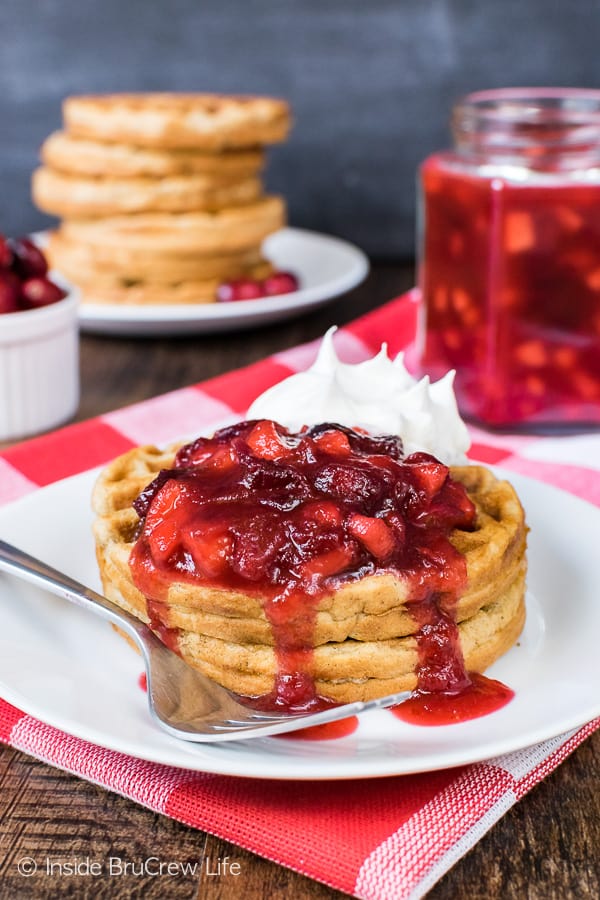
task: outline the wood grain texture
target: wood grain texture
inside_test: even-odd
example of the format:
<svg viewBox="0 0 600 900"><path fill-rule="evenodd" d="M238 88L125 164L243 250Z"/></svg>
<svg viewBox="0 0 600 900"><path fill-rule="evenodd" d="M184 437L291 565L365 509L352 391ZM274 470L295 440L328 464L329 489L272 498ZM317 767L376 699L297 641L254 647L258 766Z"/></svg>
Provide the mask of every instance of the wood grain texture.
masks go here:
<svg viewBox="0 0 600 900"><path fill-rule="evenodd" d="M280 898L331 900L344 895L222 841L150 812L125 799L49 767L4 746L0 750L0 900L62 898L161 898L214 900ZM596 734L575 752L557 771L513 808L429 893L430 900L449 900L462 896L474 900L576 900L600 897L600 791L600 734ZM314 315L258 331L171 340L137 340L90 337L82 338L82 401L78 416L79 420L173 389L188 385L319 336L331 323L342 324L411 286L413 272L407 267L377 266L365 285ZM138 865L152 856L165 863L196 864L195 874L168 876L117 874L124 861ZM98 876L58 874L57 864L89 860L107 869L112 856L116 874ZM18 873L17 862L27 856L37 861L39 873L26 879ZM240 875L211 874L225 857L240 865ZM46 874L46 858L55 864L55 874Z"/></svg>

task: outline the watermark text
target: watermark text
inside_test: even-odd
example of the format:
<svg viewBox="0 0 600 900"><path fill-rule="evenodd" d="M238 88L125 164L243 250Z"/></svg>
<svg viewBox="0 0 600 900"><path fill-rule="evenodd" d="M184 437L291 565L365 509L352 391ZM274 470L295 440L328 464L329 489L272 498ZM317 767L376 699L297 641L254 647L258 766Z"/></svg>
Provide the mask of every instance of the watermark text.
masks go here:
<svg viewBox="0 0 600 900"><path fill-rule="evenodd" d="M106 859L100 860L89 857L53 857L47 856L41 859L26 856L18 859L17 868L20 875L26 878L36 875L42 875L53 878L88 877L180 877L239 877L242 873L242 864L228 856L180 861L162 859L156 856L150 856L144 859L134 860L118 856L110 856Z"/></svg>

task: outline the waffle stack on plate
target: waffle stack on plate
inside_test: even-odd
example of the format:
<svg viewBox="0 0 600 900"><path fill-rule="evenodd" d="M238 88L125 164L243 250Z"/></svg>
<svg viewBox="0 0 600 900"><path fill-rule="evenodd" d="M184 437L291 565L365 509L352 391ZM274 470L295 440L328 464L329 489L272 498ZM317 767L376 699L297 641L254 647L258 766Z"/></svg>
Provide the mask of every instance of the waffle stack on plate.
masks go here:
<svg viewBox="0 0 600 900"><path fill-rule="evenodd" d="M147 600L133 582L130 558L140 524L132 503L161 470L172 468L177 447L162 449L145 446L130 451L109 464L100 475L94 493L96 551L105 595L119 606L149 624L153 616L187 662L227 688L244 695L261 695L272 691L277 663L274 638L259 595L185 579L172 581L162 603L155 603L150 616ZM318 695L342 702L367 700L416 687L419 655L415 635L419 627L414 615L409 582L398 573L384 571L347 583L323 597L317 606L313 634L313 672ZM453 467L452 476L463 484L478 510L475 531L454 530L451 541L466 559L468 586L454 613L458 623L459 639L467 670L482 672L516 642L525 620L526 528L523 510L511 484L499 480L484 466Z"/></svg>
<svg viewBox="0 0 600 900"><path fill-rule="evenodd" d="M261 172L265 161L265 145L285 140L291 124L289 108L285 101L262 97L240 97L204 94L126 94L67 98L63 104L64 130L51 135L42 146L42 165L33 175L32 190L34 202L45 212L63 218L60 227L50 235L47 251L52 265L81 288L83 302L127 304L203 303L215 301L218 284L236 278L264 279L272 268L261 252L262 241L286 222L283 198L264 194Z"/></svg>

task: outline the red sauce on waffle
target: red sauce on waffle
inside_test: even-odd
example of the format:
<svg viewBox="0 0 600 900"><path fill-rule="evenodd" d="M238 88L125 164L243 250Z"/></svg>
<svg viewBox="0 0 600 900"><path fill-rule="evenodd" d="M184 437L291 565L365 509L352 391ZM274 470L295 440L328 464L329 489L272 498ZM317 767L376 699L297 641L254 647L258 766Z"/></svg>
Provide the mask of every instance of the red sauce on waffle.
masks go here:
<svg viewBox="0 0 600 900"><path fill-rule="evenodd" d="M316 711L327 705L315 688L313 630L320 599L346 583L384 572L397 573L410 584L409 607L419 626L418 696L467 696L476 682L465 672L454 615L458 599L466 585L466 562L448 539L454 529L473 529L477 513L463 486L451 478L447 467L429 454L416 453L404 458L399 437L375 436L332 424L322 424L294 434L269 419L239 423L181 448L171 469L162 471L133 504L141 519L139 535L129 559L134 582L147 599L151 628L171 647L176 650L178 632L167 623L165 599L173 581L242 591L259 599L272 630L278 669L272 693L252 702L262 708ZM324 738L351 726L320 726Z"/></svg>

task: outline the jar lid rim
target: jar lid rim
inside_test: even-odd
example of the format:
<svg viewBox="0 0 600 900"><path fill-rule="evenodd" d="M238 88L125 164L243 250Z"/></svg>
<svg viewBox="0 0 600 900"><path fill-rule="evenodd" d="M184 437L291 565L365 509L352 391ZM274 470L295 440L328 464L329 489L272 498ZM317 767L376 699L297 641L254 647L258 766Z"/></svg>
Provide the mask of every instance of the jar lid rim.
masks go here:
<svg viewBox="0 0 600 900"><path fill-rule="evenodd" d="M475 117L488 120L505 121L515 120L537 122L554 118L582 123L600 121L600 89L588 88L502 88L477 91L465 95L458 100L454 107L454 117Z"/></svg>

